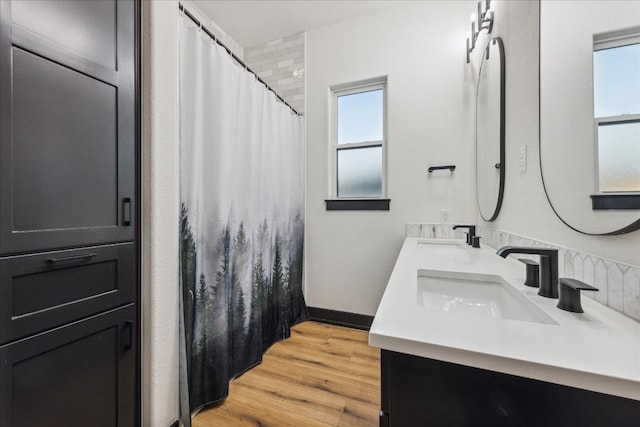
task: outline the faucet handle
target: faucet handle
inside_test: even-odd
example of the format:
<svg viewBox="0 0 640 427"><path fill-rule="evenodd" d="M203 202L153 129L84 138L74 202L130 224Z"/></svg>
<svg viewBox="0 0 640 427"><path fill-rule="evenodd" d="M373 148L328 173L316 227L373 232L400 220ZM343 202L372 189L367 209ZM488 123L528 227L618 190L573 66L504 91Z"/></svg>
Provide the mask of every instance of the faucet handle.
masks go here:
<svg viewBox="0 0 640 427"><path fill-rule="evenodd" d="M600 290L596 288L576 279L566 278L560 278L559 281L560 284L565 286L574 290L584 290L596 291Z"/></svg>
<svg viewBox="0 0 640 427"><path fill-rule="evenodd" d="M526 279L524 283L525 286L534 287L539 288L540 284L539 283L539 263L530 259L522 258L517 259L526 265Z"/></svg>
<svg viewBox="0 0 640 427"><path fill-rule="evenodd" d="M575 279L567 278L559 278L559 300L557 307L564 310L577 313L583 313L584 311L581 305L580 291L583 290L594 291L598 291L598 289L583 282Z"/></svg>

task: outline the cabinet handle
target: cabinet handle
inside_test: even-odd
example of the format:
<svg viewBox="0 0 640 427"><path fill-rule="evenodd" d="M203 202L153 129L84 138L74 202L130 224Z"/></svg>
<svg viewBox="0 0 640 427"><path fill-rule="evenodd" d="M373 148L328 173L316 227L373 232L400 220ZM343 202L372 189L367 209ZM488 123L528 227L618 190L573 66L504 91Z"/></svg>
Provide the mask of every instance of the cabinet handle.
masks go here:
<svg viewBox="0 0 640 427"><path fill-rule="evenodd" d="M87 254L79 255L66 257L56 258L51 258L47 259L48 264L49 263L53 263L68 262L80 260L87 260L91 258L95 257L98 255L95 253L89 253Z"/></svg>
<svg viewBox="0 0 640 427"><path fill-rule="evenodd" d="M125 226L130 226L131 224L131 205L132 201L130 197L127 197L122 199L122 224Z"/></svg>
<svg viewBox="0 0 640 427"><path fill-rule="evenodd" d="M125 351L131 350L133 345L133 322L128 320L124 322L123 335L122 342L123 340L123 347Z"/></svg>

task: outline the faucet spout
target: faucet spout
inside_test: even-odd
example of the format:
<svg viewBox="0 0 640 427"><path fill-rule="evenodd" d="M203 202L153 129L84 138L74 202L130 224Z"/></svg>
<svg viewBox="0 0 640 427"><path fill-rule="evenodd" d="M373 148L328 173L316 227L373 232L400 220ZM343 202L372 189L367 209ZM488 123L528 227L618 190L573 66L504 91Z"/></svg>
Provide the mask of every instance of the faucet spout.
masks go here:
<svg viewBox="0 0 640 427"><path fill-rule="evenodd" d="M511 254L517 253L518 254L538 255L547 256L553 256L554 252L557 257L558 250L549 248L527 247L510 246L506 246L497 250L497 254L504 258Z"/></svg>
<svg viewBox="0 0 640 427"><path fill-rule="evenodd" d="M538 294L545 297L558 299L558 250L550 248L526 247L506 246L497 250L497 254L504 258L511 254L519 254L538 255L540 258L540 286Z"/></svg>

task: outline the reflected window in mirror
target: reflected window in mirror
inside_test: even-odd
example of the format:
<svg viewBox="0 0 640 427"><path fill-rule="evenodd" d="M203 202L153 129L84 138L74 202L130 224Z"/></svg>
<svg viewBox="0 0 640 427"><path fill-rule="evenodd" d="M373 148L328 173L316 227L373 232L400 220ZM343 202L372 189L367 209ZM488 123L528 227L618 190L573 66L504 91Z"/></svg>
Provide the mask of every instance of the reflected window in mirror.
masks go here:
<svg viewBox="0 0 640 427"><path fill-rule="evenodd" d="M592 0L588 2L568 1L538 1L540 9L540 29L539 33L540 61L539 87L540 91L539 142L540 167L544 190L553 212L568 227L577 232L588 235L618 235L640 230L640 191L601 191L598 140L598 127L595 119L613 118L611 125L602 127L601 139L614 139L617 130L626 126L616 126L617 116L625 116L618 111L602 112L600 108L594 109L594 91L601 87L614 93L621 87L623 97L638 91L638 86L621 85L618 77L601 86L597 75L594 89L594 46L597 60L600 50L639 43L628 40L632 34L640 34L640 1L629 1ZM620 144L609 152L620 153ZM608 169L615 172L624 168L615 166ZM595 102L600 105L601 98L596 93ZM627 153L624 159L633 159L632 155ZM633 117L628 115L624 119L631 122ZM605 40L610 41L612 45L604 46ZM611 143L616 144L621 140L617 139ZM637 114L632 109L628 114ZM604 155L606 142L602 146Z"/></svg>
<svg viewBox="0 0 640 427"><path fill-rule="evenodd" d="M593 81L594 131L598 176L596 184L598 192L603 193L620 192L640 192L640 28L594 36L593 69Z"/></svg>

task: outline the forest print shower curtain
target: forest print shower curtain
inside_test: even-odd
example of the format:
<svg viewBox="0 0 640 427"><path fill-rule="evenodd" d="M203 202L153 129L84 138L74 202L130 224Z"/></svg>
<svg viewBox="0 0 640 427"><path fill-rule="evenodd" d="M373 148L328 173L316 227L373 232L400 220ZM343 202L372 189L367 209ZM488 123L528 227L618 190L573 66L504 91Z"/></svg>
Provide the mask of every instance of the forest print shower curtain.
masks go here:
<svg viewBox="0 0 640 427"><path fill-rule="evenodd" d="M234 61L226 51L183 18L180 37L180 148L181 192L181 304L182 310L181 389L182 411L192 412L204 405L227 397L229 380L261 361L264 352L275 342L289 336L290 326L308 318L301 288L303 239L303 120L282 103L249 73Z"/></svg>

